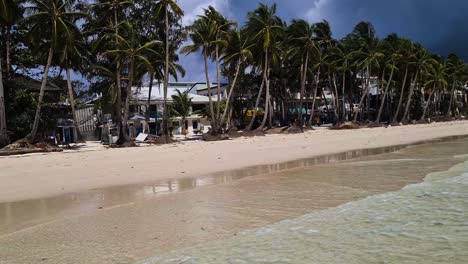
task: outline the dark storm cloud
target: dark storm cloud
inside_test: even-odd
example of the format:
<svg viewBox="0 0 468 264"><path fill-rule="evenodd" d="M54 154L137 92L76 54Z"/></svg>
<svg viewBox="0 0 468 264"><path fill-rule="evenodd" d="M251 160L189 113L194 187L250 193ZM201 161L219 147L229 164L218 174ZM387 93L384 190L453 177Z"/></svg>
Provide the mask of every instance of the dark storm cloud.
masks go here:
<svg viewBox="0 0 468 264"><path fill-rule="evenodd" d="M396 33L402 37L409 38L426 46L429 50L446 56L450 53L456 53L468 62L468 0L275 0L266 0L261 2L271 5L276 2L278 6L277 12L285 21L289 22L294 18L302 18L314 22L326 19L330 22L335 38L341 38L352 31L353 27L361 21L370 21L374 24L380 39L391 33ZM260 1L249 0L180 0L182 7L187 6L186 12L191 14L198 13L195 9L215 5L220 11L231 19L236 19L241 26L246 20L247 12L255 9ZM189 60L197 60L199 65L199 58L185 58Z"/></svg>

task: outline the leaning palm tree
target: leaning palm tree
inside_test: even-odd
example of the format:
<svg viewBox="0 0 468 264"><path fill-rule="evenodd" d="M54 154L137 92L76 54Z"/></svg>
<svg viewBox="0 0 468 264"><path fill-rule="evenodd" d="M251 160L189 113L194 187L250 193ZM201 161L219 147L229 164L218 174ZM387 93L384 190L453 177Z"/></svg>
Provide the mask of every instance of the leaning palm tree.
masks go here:
<svg viewBox="0 0 468 264"><path fill-rule="evenodd" d="M165 22L165 57L164 76L163 92L164 96L163 107L163 114L162 131L165 136L167 142L167 136L169 135L168 131L167 98L168 88L169 82L170 60L170 46L169 41L170 32L169 13L172 12L175 16L180 17L184 14L181 8L177 4L176 0L157 0L158 8L158 12L160 13L164 12Z"/></svg>
<svg viewBox="0 0 468 264"><path fill-rule="evenodd" d="M386 63L385 61L387 67L390 68L390 74L386 87L384 91L383 97L381 101L377 117L374 123L380 123L381 116L383 112L383 110L386 100L387 95L390 87L393 80L395 70L397 70L396 64L398 60L401 56L400 51L400 40L396 34L391 34L382 42L383 52L386 56L385 55Z"/></svg>
<svg viewBox="0 0 468 264"><path fill-rule="evenodd" d="M407 83L410 63L413 58L414 54L412 51L414 50L414 45L412 41L408 39L400 39L400 54L401 56L399 60L401 65L400 67L404 68L406 70L405 71L400 91L400 94L398 104L395 112L393 118L392 123L396 123L398 120L399 114L403 105L404 94Z"/></svg>
<svg viewBox="0 0 468 264"><path fill-rule="evenodd" d="M83 138L80 129L80 125L77 118L76 109L76 105L73 88L71 80L71 69L77 70L82 68L84 61L83 59L86 52L85 45L82 40L81 32L75 32L74 35L73 41L69 42L66 40L63 46L59 47L60 59L60 63L61 67L65 68L69 100L70 105L75 126L77 139L79 141L83 140Z"/></svg>
<svg viewBox="0 0 468 264"><path fill-rule="evenodd" d="M411 63L415 69L414 77L410 85L410 89L409 91L404 114L403 115L402 121L405 122L409 121L410 115L410 109L412 98L418 79L422 79L421 76L423 72L427 72L432 65L437 63L429 54L425 48L418 44L414 45L415 50L414 54L414 59Z"/></svg>
<svg viewBox="0 0 468 264"><path fill-rule="evenodd" d="M232 67L235 67L235 71L234 78L230 85L229 92L226 101L225 107L222 115L220 119L220 128L224 127L226 120L226 116L228 112L232 96L236 87L241 68L246 66L253 61L253 55L251 50L254 45L246 35L245 31L233 30L229 32L228 40L229 44L225 52L225 56L223 59L226 64L232 65Z"/></svg>
<svg viewBox="0 0 468 264"><path fill-rule="evenodd" d="M455 91L457 85L462 77L463 71L464 73L465 66L464 62L458 56L454 54L450 54L448 57L447 70L447 72L449 76L452 83L452 86L450 92L450 98L448 108L446 112L446 117L451 117L452 115L452 108Z"/></svg>
<svg viewBox="0 0 468 264"><path fill-rule="evenodd" d="M284 33L284 28L282 20L276 15L276 4L274 4L270 7L264 4L259 4L258 8L252 12L248 12L248 21L245 28L249 35L251 35L254 41L256 41L263 51L263 74L265 81L265 88L266 92L265 101L265 108L263 120L261 124L257 129L262 131L266 123L268 114L271 114L269 105L270 99L270 65L275 58L272 53L273 51L278 49L279 42L278 41L279 37ZM250 125L248 129L253 129ZM251 118L255 119L255 116Z"/></svg>
<svg viewBox="0 0 468 264"><path fill-rule="evenodd" d="M182 53L189 54L201 51L203 55L204 61L206 83L208 91L208 95L210 112L211 120L212 132L216 134L219 130L218 127L218 123L216 119L211 92L211 85L209 75L208 63L208 59L210 55L210 51L213 45L216 41L216 26L215 22L204 18L198 18L189 28L189 37L193 43L183 47L181 50Z"/></svg>
<svg viewBox="0 0 468 264"><path fill-rule="evenodd" d="M357 53L356 51L350 51L343 43L339 43L333 50L330 55L333 57L334 61L333 63L338 66L337 70L341 72L342 84L341 83L342 95L342 99L341 112L342 122L346 121L347 117L346 104L345 96L346 84L346 77L347 73L353 69L354 64L353 60Z"/></svg>
<svg viewBox="0 0 468 264"><path fill-rule="evenodd" d="M303 124L302 111L304 100L305 95L306 83L308 77L310 62L312 55L316 52L317 48L314 38L314 26L310 25L307 21L303 20L293 20L287 31L289 42L288 44L293 48L293 52L299 57L301 62L300 71L301 78L300 79L300 102L298 114L298 118L299 124L302 130Z"/></svg>
<svg viewBox="0 0 468 264"><path fill-rule="evenodd" d="M82 17L82 14L74 12L70 12L68 3L61 0L50 0L46 1L36 0L30 0L30 5L27 6L26 11L28 15L25 21L30 27L29 34L32 43L43 43L48 46L48 54L43 76L33 125L30 134L26 137L31 140L35 139L39 125L41 114L41 110L44 93L47 82L49 71L55 50L60 41L64 38L71 43L73 40L73 36L71 32L75 32L79 31L75 23L78 18ZM48 23L46 27L44 23Z"/></svg>
<svg viewBox="0 0 468 264"><path fill-rule="evenodd" d="M124 22L120 24L126 37L119 35L115 36L119 41L119 45L117 49L105 51L102 55L115 55L116 60L128 62L129 66L128 75L128 82L126 88L126 94L124 111L123 124L126 128L128 122L132 88L135 75L135 63L140 61L151 73L153 70L152 65L145 55L149 52L156 53L152 48L152 47L161 43L160 41L154 40L142 44L140 39L137 35L131 24L127 22ZM127 132L123 135L126 136Z"/></svg>
<svg viewBox="0 0 468 264"><path fill-rule="evenodd" d="M427 101L426 102L424 106L423 113L420 119L421 121L425 120L425 117L433 96L436 91L444 89L447 85L448 84L447 79L446 66L442 63L438 62L433 64L433 65L429 70L427 80L425 84L425 87L432 87Z"/></svg>

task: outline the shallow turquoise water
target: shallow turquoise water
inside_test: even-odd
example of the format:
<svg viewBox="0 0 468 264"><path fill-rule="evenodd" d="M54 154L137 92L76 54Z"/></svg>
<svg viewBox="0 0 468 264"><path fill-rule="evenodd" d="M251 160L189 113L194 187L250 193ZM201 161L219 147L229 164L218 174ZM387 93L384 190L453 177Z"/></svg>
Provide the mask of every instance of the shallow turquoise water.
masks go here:
<svg viewBox="0 0 468 264"><path fill-rule="evenodd" d="M446 171L428 174L424 182L407 186L399 191L373 196L357 201L348 203L335 208L319 211L253 230L246 231L233 238L200 245L192 248L173 251L169 254L148 259L140 263L345 263L349 264L376 263L444 263L463 264L468 263L468 166L467 155L454 156L461 162Z"/></svg>

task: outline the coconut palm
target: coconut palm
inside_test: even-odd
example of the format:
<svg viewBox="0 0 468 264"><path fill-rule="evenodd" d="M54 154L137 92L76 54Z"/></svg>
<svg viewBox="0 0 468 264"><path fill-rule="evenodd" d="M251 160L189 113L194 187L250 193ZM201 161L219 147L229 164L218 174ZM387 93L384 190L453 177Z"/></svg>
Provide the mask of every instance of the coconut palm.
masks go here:
<svg viewBox="0 0 468 264"><path fill-rule="evenodd" d="M181 117L182 134L186 135L186 121L187 117L191 114L192 104L192 100L188 94L189 93L183 92L183 93L176 89L177 93L176 95L172 95L172 99L173 103L172 102L171 110L173 115Z"/></svg>
<svg viewBox="0 0 468 264"><path fill-rule="evenodd" d="M5 36L5 55L6 53L5 60L6 60L5 64L5 68L6 78L10 78L11 62L11 35L12 27L20 21L23 16L23 9L18 0L0 0L0 27L4 28Z"/></svg>
<svg viewBox="0 0 468 264"><path fill-rule="evenodd" d="M130 23L124 21L121 25L124 36L120 35L114 37L119 40L117 49L105 51L102 55L115 55L117 61L127 61L129 65L128 76L128 82L126 88L126 94L124 112L123 123L126 128L129 116L130 103L132 90L135 74L135 63L142 63L151 73L153 70L152 65L145 55L148 53L157 53L152 48L152 47L161 43L160 41L154 40L142 44L142 39L137 34ZM127 132L123 133L126 137Z"/></svg>
<svg viewBox="0 0 468 264"><path fill-rule="evenodd" d="M396 65L401 56L400 51L400 40L396 34L390 34L382 43L383 52L385 55L385 62L387 67L390 68L390 75L388 81L387 79L387 84L383 94L383 97L381 101L378 113L375 123L380 123L380 121L383 110L386 100L387 95L390 87L393 80L395 70L399 69L396 66Z"/></svg>
<svg viewBox="0 0 468 264"><path fill-rule="evenodd" d="M452 115L452 110L453 100L456 88L458 83L459 83L465 68L465 65L463 61L458 56L454 54L450 54L448 57L447 69L447 73L451 81L452 85L450 92L450 98L448 108L446 112L446 117L451 117Z"/></svg>
<svg viewBox="0 0 468 264"><path fill-rule="evenodd" d="M209 77L208 68L208 58L209 58L211 49L216 41L216 25L214 21L208 19L202 18L198 18L189 28L189 37L193 43L183 47L181 50L182 53L189 54L201 51L204 59L205 75L208 93L210 113L211 118L212 132L216 134L218 130L217 121L215 115L213 103L211 93L211 85Z"/></svg>
<svg viewBox="0 0 468 264"><path fill-rule="evenodd" d="M412 41L408 39L400 39L400 55L401 53L400 59L401 65L400 67L405 69L405 71L400 91L400 95L396 111L393 117L392 123L396 123L398 120L399 114L403 105L403 101L405 89L407 85L408 76L410 63L413 58L414 54L412 52L414 49L414 45Z"/></svg>
<svg viewBox="0 0 468 264"><path fill-rule="evenodd" d="M229 92L226 101L225 107L222 115L220 121L220 128L224 127L226 120L226 116L228 112L231 101L232 96L236 87L241 68L246 66L253 61L253 55L251 50L254 45L247 36L246 31L233 30L229 32L228 42L229 44L225 52L225 56L223 59L225 64L232 65L235 69L234 78L230 85Z"/></svg>
<svg viewBox="0 0 468 264"><path fill-rule="evenodd" d="M83 58L87 52L85 45L82 40L81 32L74 32L73 41L63 43L62 46L58 48L60 55L60 63L61 67L65 68L67 85L68 91L69 101L76 130L77 141L83 140L82 136L76 113L76 105L73 88L71 80L71 69L78 70L83 70Z"/></svg>
<svg viewBox="0 0 468 264"><path fill-rule="evenodd" d="M314 38L314 26L309 24L306 20L293 20L287 31L288 39L288 44L293 48L293 52L297 58L301 61L300 69L300 103L299 107L298 116L299 124L302 129L303 125L302 116L302 111L304 100L305 95L306 83L308 77L310 62L312 56L317 51L317 47Z"/></svg>
<svg viewBox="0 0 468 264"><path fill-rule="evenodd" d="M227 47L228 43L227 39L228 37L228 33L237 22L230 21L224 17L213 7L209 5L208 9L205 9L204 15L200 18L208 20L213 22L215 29L213 46L214 52L214 58L216 66L217 93L217 99L216 116L215 118L218 125L221 122L220 117L221 97L221 80L220 57L220 50Z"/></svg>
<svg viewBox="0 0 468 264"><path fill-rule="evenodd" d="M59 43L65 39L69 42L73 41L73 32L79 31L75 23L78 18L82 17L82 13L70 12L68 3L61 0L50 0L46 1L36 0L30 0L30 5L27 6L26 11L28 15L25 21L30 25L29 33L32 43L45 43L48 47L48 54L41 85L39 97L37 103L36 112L32 129L28 137L30 140L34 140L39 126L41 109L46 84L47 84L48 75L55 49ZM49 26L44 26L44 23L48 23Z"/></svg>
<svg viewBox="0 0 468 264"><path fill-rule="evenodd" d="M175 16L180 17L184 14L181 8L177 4L176 0L158 0L157 3L159 6L159 12L164 12L165 22L165 56L164 77L163 92L164 96L163 109L163 115L162 130L167 142L167 136L169 135L168 130L167 100L167 95L169 82L170 60L170 45L169 40L170 32L169 13L172 12Z"/></svg>
<svg viewBox="0 0 468 264"><path fill-rule="evenodd" d="M253 39L263 50L263 64L262 68L265 81L265 91L266 89L264 118L261 124L257 129L262 131L266 123L270 108L269 106L270 98L270 65L275 59L272 53L274 50L278 50L279 38L284 32L284 28L282 20L276 15L276 4L274 4L270 7L264 4L259 4L258 8L252 12L248 12L248 21L245 27L245 29ZM255 119L255 116L251 118Z"/></svg>
<svg viewBox="0 0 468 264"><path fill-rule="evenodd" d="M447 79L446 67L444 63L437 62L433 62L435 63L429 69L427 76L427 80L425 84L425 87L431 87L429 97L424 106L423 113L420 120L425 120L425 115L426 117L427 110L432 100L432 98L435 92L439 90L445 89L448 84Z"/></svg>
<svg viewBox="0 0 468 264"><path fill-rule="evenodd" d="M415 44L414 47L414 59L410 64L414 66L415 70L413 79L410 85L410 89L408 93L408 96L405 109L402 120L403 122L407 122L410 117L410 112L409 112L414 91L417 84L418 78L422 79L421 76L423 72L427 72L432 65L437 63L429 54L426 49L419 44Z"/></svg>

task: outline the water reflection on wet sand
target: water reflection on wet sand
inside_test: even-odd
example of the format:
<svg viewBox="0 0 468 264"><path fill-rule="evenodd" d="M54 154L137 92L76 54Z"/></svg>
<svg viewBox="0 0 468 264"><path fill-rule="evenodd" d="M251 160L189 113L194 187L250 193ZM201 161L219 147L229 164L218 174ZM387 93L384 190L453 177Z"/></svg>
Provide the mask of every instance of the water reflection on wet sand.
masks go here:
<svg viewBox="0 0 468 264"><path fill-rule="evenodd" d="M468 140L458 140L457 144L447 143L428 144L407 148L400 146L380 149L355 151L279 164L260 166L211 175L203 178L114 187L49 198L0 204L0 258L13 263L35 262L44 258L51 263L75 262L79 259L87 263L124 263L156 254L206 241L235 235L242 230L261 226L284 219L301 215L314 210L336 206L345 202L362 198L377 193L399 189L403 186L420 181L427 173L446 169L459 161L452 156L466 154ZM388 153L339 163L334 162L380 153ZM176 195L163 195L172 192Z"/></svg>

